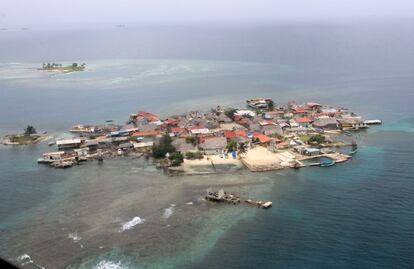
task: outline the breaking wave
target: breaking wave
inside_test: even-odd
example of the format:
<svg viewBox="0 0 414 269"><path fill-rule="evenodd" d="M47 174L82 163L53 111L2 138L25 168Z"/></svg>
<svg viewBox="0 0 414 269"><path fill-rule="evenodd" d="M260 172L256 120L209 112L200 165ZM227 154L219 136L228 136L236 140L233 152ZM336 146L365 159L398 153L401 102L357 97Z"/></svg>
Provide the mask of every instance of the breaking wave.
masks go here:
<svg viewBox="0 0 414 269"><path fill-rule="evenodd" d="M97 265L92 268L95 269L118 269L125 268L122 265L122 263L120 261L116 262L104 260L101 260Z"/></svg>
<svg viewBox="0 0 414 269"><path fill-rule="evenodd" d="M171 204L171 206L165 209L163 214L163 218L167 219L168 218L174 213L175 204Z"/></svg>
<svg viewBox="0 0 414 269"><path fill-rule="evenodd" d="M21 266L24 266L28 264L31 264L40 269L45 269L45 268L35 263L34 262L28 254L25 254L18 256L16 260L20 263Z"/></svg>
<svg viewBox="0 0 414 269"><path fill-rule="evenodd" d="M136 216L131 220L122 224L121 231L129 230L131 229L135 226L139 224L141 224L145 222L145 219L141 218L137 216Z"/></svg>
<svg viewBox="0 0 414 269"><path fill-rule="evenodd" d="M68 236L68 238L72 239L76 244L78 242L83 238L79 236L77 232L73 232L75 233L70 233Z"/></svg>

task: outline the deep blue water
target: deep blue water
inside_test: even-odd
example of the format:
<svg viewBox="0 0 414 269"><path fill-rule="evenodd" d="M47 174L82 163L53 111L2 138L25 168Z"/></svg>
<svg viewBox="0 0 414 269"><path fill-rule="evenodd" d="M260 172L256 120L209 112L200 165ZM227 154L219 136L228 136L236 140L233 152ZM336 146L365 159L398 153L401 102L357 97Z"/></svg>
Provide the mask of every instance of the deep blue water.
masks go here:
<svg viewBox="0 0 414 269"><path fill-rule="evenodd" d="M58 133L81 121L88 123L114 119L121 122L131 113L141 108L165 115L194 108L206 109L219 103L223 105L242 105L244 99L251 96L267 95L278 102L310 100L347 106L367 118L381 118L385 123L358 136L359 150L351 161L326 168L315 168L258 174L245 172L212 177L168 179L145 163L111 162L103 168L83 166L64 171L49 169L35 163L36 157L49 148L44 144L27 147L0 147L0 199L1 255L13 261L26 252L39 264L48 268L84 262L82 268L93 268L101 261L112 262L113 268L333 268L414 268L414 107L413 75L414 49L413 21L378 23L315 25L272 25L233 29L164 27L108 30L86 30L54 32L0 32L0 62L22 62L23 66L39 64L44 61L86 61L91 71L60 79L3 79L8 73L0 73L0 133L18 130L31 123L40 129ZM240 181L260 184L239 188L243 191L274 201L271 210L242 209L232 214L227 208L216 209L196 207L193 212L182 205L215 180L227 185ZM139 214L149 220L130 236L114 233L105 224L128 219ZM169 221L173 230L164 233L164 222L151 218L173 203L177 204L176 211ZM158 198L150 202L158 205L154 210L143 203L130 205L128 201L145 197L146 192L163 193L165 200ZM82 237L83 249L68 239L68 232L76 230ZM176 59L147 62L139 60L128 63L127 59ZM171 187L171 194L163 186ZM147 74L143 78L135 74Z"/></svg>

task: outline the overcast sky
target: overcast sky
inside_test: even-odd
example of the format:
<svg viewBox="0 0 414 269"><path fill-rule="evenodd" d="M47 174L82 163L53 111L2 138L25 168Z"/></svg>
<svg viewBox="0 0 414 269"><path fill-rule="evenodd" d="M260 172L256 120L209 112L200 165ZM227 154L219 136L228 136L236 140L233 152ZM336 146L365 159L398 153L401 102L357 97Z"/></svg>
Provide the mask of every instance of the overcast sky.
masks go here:
<svg viewBox="0 0 414 269"><path fill-rule="evenodd" d="M40 27L82 26L124 24L160 23L228 22L247 23L277 21L317 20L321 21L332 20L375 19L408 18L414 18L414 0L71 0L67 1L55 0L0 0L0 28L26 27L33 28Z"/></svg>

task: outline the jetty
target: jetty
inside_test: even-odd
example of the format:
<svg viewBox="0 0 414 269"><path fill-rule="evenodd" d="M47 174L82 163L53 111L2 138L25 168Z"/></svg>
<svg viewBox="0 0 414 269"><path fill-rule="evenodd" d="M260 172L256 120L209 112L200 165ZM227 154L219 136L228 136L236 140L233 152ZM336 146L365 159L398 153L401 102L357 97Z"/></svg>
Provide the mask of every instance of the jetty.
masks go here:
<svg viewBox="0 0 414 269"><path fill-rule="evenodd" d="M236 194L228 193L223 189L219 189L221 190L215 192L213 191L208 191L205 197L206 200L209 201L220 203L220 202L232 204L237 205L235 204L240 204L242 200L241 200L240 196ZM243 201L247 204L257 206L258 208L267 209L271 207L273 202L269 201L265 201L249 199L247 199Z"/></svg>

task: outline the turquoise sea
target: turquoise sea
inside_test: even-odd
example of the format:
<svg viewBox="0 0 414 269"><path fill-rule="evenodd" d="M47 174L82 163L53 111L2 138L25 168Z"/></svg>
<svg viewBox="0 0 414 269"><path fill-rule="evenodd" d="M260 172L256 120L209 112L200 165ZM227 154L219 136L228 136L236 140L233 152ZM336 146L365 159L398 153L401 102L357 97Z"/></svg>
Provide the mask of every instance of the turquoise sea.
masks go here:
<svg viewBox="0 0 414 269"><path fill-rule="evenodd" d="M36 164L36 158L49 148L46 143L29 146L0 146L0 256L26 268L265 268L414 268L414 127L413 88L414 36L410 30L413 22L399 22L394 24L330 25L276 25L245 29L176 28L97 30L61 32L13 32L0 34L0 106L0 134L18 131L30 124L57 137L68 136L67 129L77 123L102 123L109 118L122 123L136 110L148 110L163 116L195 109L206 110L217 105L242 107L246 98L253 96L272 97L277 104L293 100L336 104L348 107L369 119L380 118L383 123L357 135L360 151L348 162L330 167L257 173L242 170L229 174L195 176L167 177L144 159L112 159L101 165L91 162L62 171ZM200 199L207 189L221 187L247 196L274 201L271 210L259 210L253 207L208 204ZM35 70L43 61L87 62L85 72L53 75ZM78 46L71 50L67 40L78 40ZM55 40L52 47L46 40Z"/></svg>

